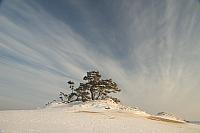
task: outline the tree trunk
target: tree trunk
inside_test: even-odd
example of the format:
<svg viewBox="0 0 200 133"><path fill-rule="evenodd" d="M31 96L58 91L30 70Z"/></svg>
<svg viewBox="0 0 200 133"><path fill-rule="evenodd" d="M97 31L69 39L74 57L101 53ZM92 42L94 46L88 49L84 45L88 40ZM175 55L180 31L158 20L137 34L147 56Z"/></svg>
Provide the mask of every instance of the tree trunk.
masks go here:
<svg viewBox="0 0 200 133"><path fill-rule="evenodd" d="M91 95L91 99L94 100L94 97L93 90L94 89L90 88Z"/></svg>

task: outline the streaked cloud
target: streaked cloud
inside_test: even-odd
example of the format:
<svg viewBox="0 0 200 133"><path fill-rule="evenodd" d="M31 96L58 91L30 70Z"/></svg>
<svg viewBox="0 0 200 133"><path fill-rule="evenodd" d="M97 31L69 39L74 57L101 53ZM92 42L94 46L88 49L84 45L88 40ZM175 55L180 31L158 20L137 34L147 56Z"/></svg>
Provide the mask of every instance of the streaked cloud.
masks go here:
<svg viewBox="0 0 200 133"><path fill-rule="evenodd" d="M67 80L71 79L79 82L84 75L86 71L96 69L100 71L105 78L110 77L118 82L123 91L120 96L123 102L127 104L136 105L150 112L167 111L177 114L190 119L198 119L199 113L190 109L199 110L200 108L198 101L200 100L199 96L200 74L199 68L200 48L198 32L200 32L200 17L199 13L200 9L198 1L193 0L189 1L185 0L181 1L168 0L164 1L147 0L129 1L106 1L96 2L88 0L84 1L63 0L55 1L29 1L21 0L17 1L5 0L1 2L0 11L0 97L0 108L25 108L41 106L46 102L56 97L59 91L67 91L65 85Z"/></svg>

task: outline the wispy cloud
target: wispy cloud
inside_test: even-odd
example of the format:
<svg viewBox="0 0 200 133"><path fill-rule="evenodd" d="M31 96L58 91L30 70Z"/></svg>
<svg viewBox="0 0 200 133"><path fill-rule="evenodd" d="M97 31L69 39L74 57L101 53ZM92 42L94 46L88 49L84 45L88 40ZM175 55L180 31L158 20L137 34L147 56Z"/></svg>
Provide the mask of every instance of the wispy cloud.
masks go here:
<svg viewBox="0 0 200 133"><path fill-rule="evenodd" d="M163 109L186 116L178 112L186 107L200 109L199 104L195 101L200 100L198 87L200 78L199 68L200 48L198 32L200 32L200 18L199 13L200 9L197 1L193 0L189 1L147 1L143 0L139 1L116 1L115 3L110 1L103 1L99 3L95 3L91 1L50 1L47 3L39 1L27 1L23 0L15 1L8 0L1 2L0 13L0 99L3 99L2 108L12 108L15 102L16 107L31 107L40 106L50 99L55 97L60 90L64 91L66 81L70 79L80 82L86 71L96 69L103 73L104 77L110 77L117 81L123 90L121 95L122 101L128 104L137 105L151 112L155 112ZM185 114L192 118L199 116L198 113L186 110ZM9 107L3 104L6 100Z"/></svg>

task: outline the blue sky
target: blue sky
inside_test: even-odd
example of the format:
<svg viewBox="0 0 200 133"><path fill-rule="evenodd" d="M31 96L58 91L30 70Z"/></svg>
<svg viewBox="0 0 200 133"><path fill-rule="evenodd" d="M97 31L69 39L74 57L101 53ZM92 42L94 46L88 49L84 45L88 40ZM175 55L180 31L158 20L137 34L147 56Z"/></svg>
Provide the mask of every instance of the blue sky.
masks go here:
<svg viewBox="0 0 200 133"><path fill-rule="evenodd" d="M200 5L198 0L126 0L124 1L118 0L25 0L0 0L0 109L27 109L41 107L47 102L58 97L59 91L70 91L66 89L66 82L71 79L79 83L87 71L92 70L99 70L102 74L104 78L111 78L117 82L123 90L119 96L124 104L137 106L151 113L156 113L162 111L170 112L178 115L186 119L196 120L200 120L200 88L200 34Z"/></svg>

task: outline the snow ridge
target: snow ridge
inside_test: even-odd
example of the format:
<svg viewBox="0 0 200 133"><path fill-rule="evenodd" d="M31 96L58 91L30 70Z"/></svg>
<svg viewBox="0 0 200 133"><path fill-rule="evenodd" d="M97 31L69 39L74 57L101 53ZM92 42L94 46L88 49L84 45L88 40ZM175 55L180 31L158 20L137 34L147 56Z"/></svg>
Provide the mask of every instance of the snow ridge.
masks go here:
<svg viewBox="0 0 200 133"><path fill-rule="evenodd" d="M80 102L80 101L69 103L67 104L59 102L53 102L46 107L49 108L58 108L62 107L69 111L80 111L97 112L95 113L102 112L123 112L132 113L143 116L148 116L150 115L136 107L131 107L122 105L121 103L117 103L115 102L111 99L107 99L105 100L96 100L84 102Z"/></svg>
<svg viewBox="0 0 200 133"><path fill-rule="evenodd" d="M172 114L171 114L164 112L159 112L159 114L158 112L156 116L160 117L160 118L172 120L181 122L185 122L186 121L182 119Z"/></svg>
<svg viewBox="0 0 200 133"><path fill-rule="evenodd" d="M185 123L185 120L182 119L176 116L165 112L161 112L156 115L152 115L145 112L136 107L131 107L122 105L121 103L117 103L115 102L111 99L107 99L105 100L95 100L84 102L78 101L65 104L67 103L65 103L54 101L50 103L50 104L46 107L51 109L54 108L62 108L66 110L64 111L76 112L101 113L111 112L114 113L123 113L135 115L144 117L152 120L163 121L174 122L181 123Z"/></svg>

